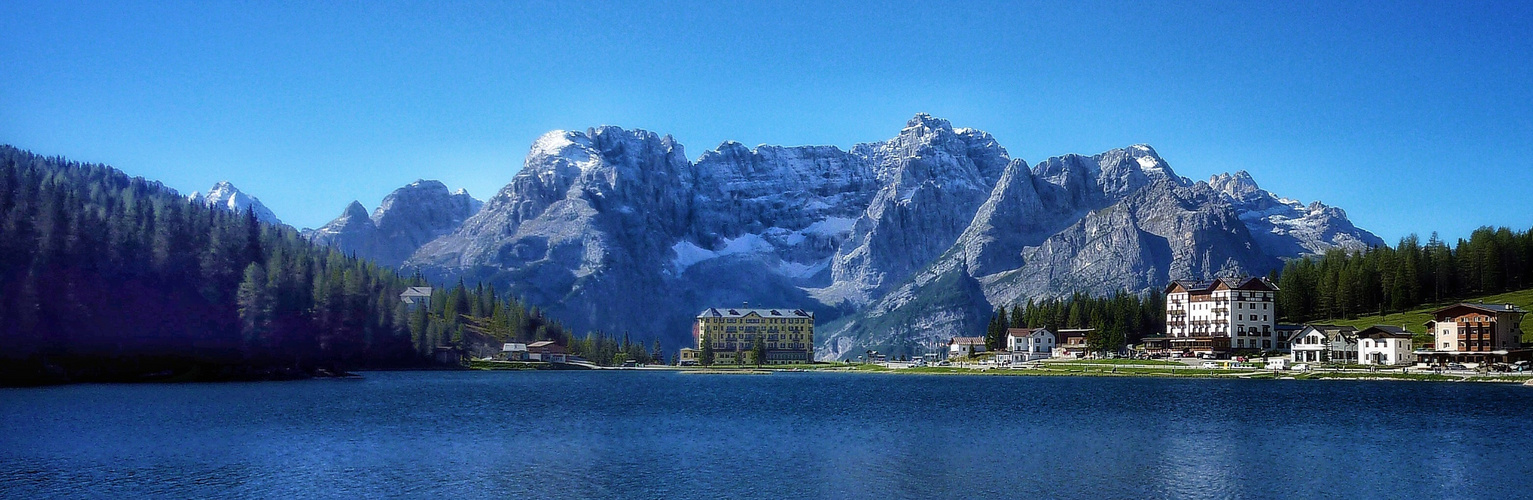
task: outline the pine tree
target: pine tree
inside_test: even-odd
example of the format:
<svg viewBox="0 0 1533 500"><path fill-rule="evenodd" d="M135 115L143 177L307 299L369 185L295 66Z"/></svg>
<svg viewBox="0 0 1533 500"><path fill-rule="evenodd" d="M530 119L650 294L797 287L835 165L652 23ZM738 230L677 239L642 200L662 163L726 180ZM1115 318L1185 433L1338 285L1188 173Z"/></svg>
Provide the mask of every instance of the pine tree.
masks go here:
<svg viewBox="0 0 1533 500"><path fill-rule="evenodd" d="M704 366L709 366L713 365L715 353L712 341L707 334L701 334L700 341L699 363Z"/></svg>

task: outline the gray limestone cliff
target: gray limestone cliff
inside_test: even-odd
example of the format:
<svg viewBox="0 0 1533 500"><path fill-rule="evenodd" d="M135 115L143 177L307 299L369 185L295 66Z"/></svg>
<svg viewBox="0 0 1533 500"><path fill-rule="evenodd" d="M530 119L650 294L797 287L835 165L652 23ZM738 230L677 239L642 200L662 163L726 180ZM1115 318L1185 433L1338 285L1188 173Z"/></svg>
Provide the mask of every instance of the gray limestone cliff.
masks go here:
<svg viewBox="0 0 1533 500"><path fill-rule="evenodd" d="M747 146L729 141L691 161L670 136L607 126L580 131L553 131L539 138L511 182L461 223L421 228L406 224L398 232L419 243L402 265L438 278L487 281L540 307L576 331L599 330L661 339L669 348L691 343L691 314L708 307L743 302L813 310L821 323L817 354L823 358L851 356L866 350L915 352L948 336L981 332L993 307L1033 298L1157 289L1168 280L1238 273L1262 274L1280 265L1280 259L1377 241L1377 237L1351 225L1340 210L1316 204L1305 206L1262 192L1242 173L1197 183L1179 176L1146 144L1091 155L1062 155L1034 164L1010 157L992 136L920 114L889 140L857 145L848 151L831 146ZM395 239L385 217L359 218L351 211L319 231L338 241L353 239L364 247ZM434 230L454 226L426 242Z"/></svg>
<svg viewBox="0 0 1533 500"><path fill-rule="evenodd" d="M464 191L450 192L442 182L431 180L419 180L396 190L387 196L370 216L359 202L353 201L338 218L318 229L304 232L305 237L318 244L334 246L347 253L352 253L388 266L399 266L423 245L457 229L483 205Z"/></svg>

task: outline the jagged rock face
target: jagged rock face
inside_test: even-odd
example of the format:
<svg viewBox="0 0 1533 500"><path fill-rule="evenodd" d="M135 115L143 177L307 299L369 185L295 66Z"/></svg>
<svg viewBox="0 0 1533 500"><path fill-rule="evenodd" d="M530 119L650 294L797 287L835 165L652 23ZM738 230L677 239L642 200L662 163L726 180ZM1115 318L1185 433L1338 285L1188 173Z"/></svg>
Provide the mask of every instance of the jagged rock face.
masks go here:
<svg viewBox="0 0 1533 500"><path fill-rule="evenodd" d="M316 244L326 246L333 246L345 252L364 256L373 254L377 230L376 226L370 218L366 208L356 201L352 201L340 216L320 228L309 232L307 237Z"/></svg>
<svg viewBox="0 0 1533 500"><path fill-rule="evenodd" d="M421 246L443 235L455 231L484 204L473 198L465 191L450 192L443 183L433 180L419 180L389 194L373 213L371 219L377 229L374 251L370 257L385 265L398 265L407 259Z"/></svg>
<svg viewBox="0 0 1533 500"><path fill-rule="evenodd" d="M390 193L370 217L362 205L355 201L336 219L319 229L305 232L305 237L318 244L335 246L344 252L352 253L388 266L399 266L421 246L443 235L453 232L483 205L463 190L451 193L442 182L431 180L419 180Z"/></svg>
<svg viewBox="0 0 1533 500"><path fill-rule="evenodd" d="M1328 206L1318 201L1313 202L1307 206L1296 200L1280 198L1260 188L1247 172L1243 170L1214 176L1206 183L1214 190L1218 192L1240 213L1240 217L1267 254L1281 256L1322 253L1331 248L1358 250L1385 244L1382 239L1353 225L1342 209Z"/></svg>
<svg viewBox="0 0 1533 500"><path fill-rule="evenodd" d="M604 127L583 132L554 131L538 139L521 172L457 231L419 249L411 263L433 273L460 274L475 280L490 280L537 304L577 329L598 328L613 332L624 329L658 335L674 322L674 316L655 313L674 306L665 290L663 270L668 267L674 236L688 231L693 220L694 171L682 148L671 139L647 132Z"/></svg>
<svg viewBox="0 0 1533 500"><path fill-rule="evenodd" d="M1232 209L1205 188L1183 186L1163 181L1147 186L1111 206L1091 213L1038 245L1024 250L1024 265L990 281L990 297L998 304L1012 304L1030 297L1058 296L1078 291L1098 293L1105 290L1153 291L1172 279L1263 272L1278 266L1277 260L1262 253Z"/></svg>
<svg viewBox="0 0 1533 500"><path fill-rule="evenodd" d="M224 181L216 183L206 194L194 192L186 197L190 202L203 204L212 207L223 208L238 213L243 213L248 209L253 211L256 218L260 221L278 225L282 224L275 214L256 198L242 192L229 182Z"/></svg>
<svg viewBox="0 0 1533 500"><path fill-rule="evenodd" d="M1194 185L1175 175L1149 146L1138 145L1089 157L1074 155L1046 159L1029 173L1021 162L1010 164L970 224L950 249L914 278L864 310L852 314L836 325L838 330L821 345L820 353L832 357L850 356L870 348L882 351L913 344L930 347L952 336L969 335L983 328L981 319L935 321L951 311L936 310L924 304L945 303L954 290L929 284L975 281L985 304L1014 304L1030 298L1057 297L1079 291L1101 294L1119 290L1145 292L1157 289L1173 277L1211 277L1220 273L1263 272L1276 266L1277 260L1262 253L1230 205L1204 184ZM926 325L896 343L867 328L888 322L888 310L894 317Z"/></svg>
<svg viewBox="0 0 1533 500"><path fill-rule="evenodd" d="M838 252L832 266L833 285L816 293L822 300L832 303L846 302L861 306L901 282L945 251L966 228L1011 159L989 134L968 129L954 130L948 122L922 114L909 121L898 137L881 143L858 145L853 152L867 161L884 184L874 196L870 205L856 222L847 241Z"/></svg>
<svg viewBox="0 0 1533 500"><path fill-rule="evenodd" d="M819 334L821 357L843 357L871 349L917 354L953 335L972 335L983 329L993 306L1076 292L1153 291L1172 278L1207 278L1223 273L1266 273L1284 257L1376 237L1350 226L1341 211L1322 206L1302 214L1286 211L1296 206L1238 182L1194 183L1179 176L1149 146L1137 145L1090 156L1068 155L1046 159L1035 166L1009 156L990 135L917 114L895 138L846 150L825 146L748 148L730 141L690 162L674 140L645 131L603 127L580 132L555 131L540 137L512 181L455 230L422 245L404 265L437 277L487 281L544 309L576 331L595 329L661 338L669 348L690 342L691 314L706 307L743 302L814 310L823 325ZM1325 219L1313 239L1283 221ZM366 233L366 223L337 225L334 233Z"/></svg>
<svg viewBox="0 0 1533 500"><path fill-rule="evenodd" d="M1057 229L1060 218L1052 214L1051 208L1045 205L1035 185L1035 180L1025 161L1017 159L1007 166L987 199L977 211L972 221L959 238L955 247L971 275L982 276L1018 268L1023 264L1022 249L1037 244Z"/></svg>

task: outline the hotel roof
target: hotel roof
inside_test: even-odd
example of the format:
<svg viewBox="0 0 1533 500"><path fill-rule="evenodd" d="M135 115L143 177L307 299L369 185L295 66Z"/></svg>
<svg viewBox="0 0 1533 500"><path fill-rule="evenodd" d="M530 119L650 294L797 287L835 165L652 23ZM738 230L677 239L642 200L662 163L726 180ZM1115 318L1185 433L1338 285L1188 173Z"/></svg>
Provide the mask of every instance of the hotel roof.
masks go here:
<svg viewBox="0 0 1533 500"><path fill-rule="evenodd" d="M1404 338L1411 338L1412 334L1401 327L1386 325L1374 325L1358 333L1358 337L1363 338L1379 338L1383 337Z"/></svg>
<svg viewBox="0 0 1533 500"><path fill-rule="evenodd" d="M1007 334L1012 337L1028 337L1040 332L1045 333L1051 333L1045 328L1007 328Z"/></svg>
<svg viewBox="0 0 1533 500"><path fill-rule="evenodd" d="M1220 278L1205 281L1189 280L1174 280L1165 289L1166 293L1170 293L1173 288L1179 286L1189 292L1211 292L1222 284L1229 289L1236 290L1279 291L1278 287L1265 277L1249 277L1245 278Z"/></svg>
<svg viewBox="0 0 1533 500"><path fill-rule="evenodd" d="M1486 312L1497 313L1503 312L1520 313L1526 314L1528 311L1522 309L1512 304L1497 304L1471 303L1465 302L1441 308L1433 312L1434 315L1457 308L1470 308Z"/></svg>
<svg viewBox="0 0 1533 500"><path fill-rule="evenodd" d="M815 314L798 309L740 308L709 308L698 314L697 318L713 317L718 318L740 318L752 314L764 318L805 318L812 319Z"/></svg>

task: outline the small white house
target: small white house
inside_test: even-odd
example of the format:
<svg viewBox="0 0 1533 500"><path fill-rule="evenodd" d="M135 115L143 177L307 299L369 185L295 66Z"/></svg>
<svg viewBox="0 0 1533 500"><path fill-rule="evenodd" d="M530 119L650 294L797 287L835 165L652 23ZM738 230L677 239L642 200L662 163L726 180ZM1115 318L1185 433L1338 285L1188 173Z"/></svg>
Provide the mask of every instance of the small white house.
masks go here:
<svg viewBox="0 0 1533 500"><path fill-rule="evenodd" d="M412 307L429 307L433 289L432 287L409 287L399 295L402 302Z"/></svg>
<svg viewBox="0 0 1533 500"><path fill-rule="evenodd" d="M1016 363L1049 358L1056 346L1056 339L1054 334L1046 329L1042 328L1031 329L1027 328L1009 328L1006 333L1007 349Z"/></svg>
<svg viewBox="0 0 1533 500"><path fill-rule="evenodd" d="M1361 331L1358 335L1358 347L1359 355L1358 360L1360 364L1390 366L1415 363L1412 342L1412 334L1400 327L1377 325Z"/></svg>
<svg viewBox="0 0 1533 500"><path fill-rule="evenodd" d="M529 359L527 344L523 343L504 343L501 354L503 359L513 361L524 361Z"/></svg>
<svg viewBox="0 0 1533 500"><path fill-rule="evenodd" d="M953 337L949 343L949 357L954 358L971 356L978 353L985 352L985 339L982 337Z"/></svg>
<svg viewBox="0 0 1533 500"><path fill-rule="evenodd" d="M1290 359L1296 363L1316 363L1320 362L1341 363L1356 363L1358 358L1357 330L1353 327L1321 324L1310 324L1303 327L1290 341L1291 354Z"/></svg>

